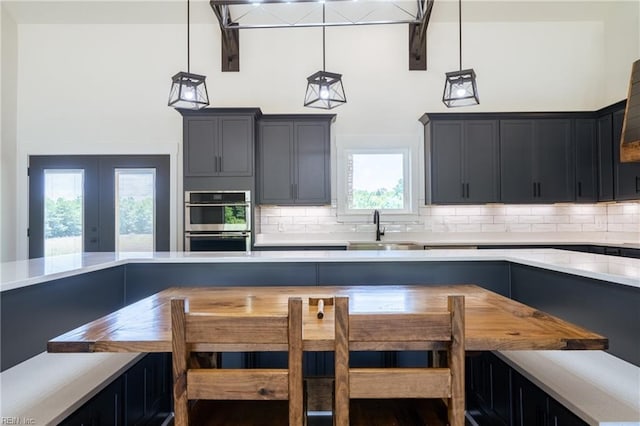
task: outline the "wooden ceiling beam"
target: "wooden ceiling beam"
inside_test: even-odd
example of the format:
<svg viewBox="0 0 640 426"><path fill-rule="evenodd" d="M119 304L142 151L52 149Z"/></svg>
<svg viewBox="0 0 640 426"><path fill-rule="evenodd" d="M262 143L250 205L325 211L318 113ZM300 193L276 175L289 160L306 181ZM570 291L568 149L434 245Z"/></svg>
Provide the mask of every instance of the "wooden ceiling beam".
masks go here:
<svg viewBox="0 0 640 426"><path fill-rule="evenodd" d="M409 70L427 70L427 51L426 34L431 14L435 0L420 0L421 4L424 9L424 13L419 24L409 24Z"/></svg>
<svg viewBox="0 0 640 426"><path fill-rule="evenodd" d="M240 68L239 59L239 29L229 28L229 26L233 26L232 20L229 14L229 9L218 2L214 0L210 0L210 5L217 18L221 32L221 72L239 72Z"/></svg>

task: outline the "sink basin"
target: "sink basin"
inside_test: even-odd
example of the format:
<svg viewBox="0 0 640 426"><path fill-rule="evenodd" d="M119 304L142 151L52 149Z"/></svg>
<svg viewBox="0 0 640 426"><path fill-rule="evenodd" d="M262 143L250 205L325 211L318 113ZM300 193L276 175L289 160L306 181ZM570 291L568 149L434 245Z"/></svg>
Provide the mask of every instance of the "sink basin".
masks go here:
<svg viewBox="0 0 640 426"><path fill-rule="evenodd" d="M410 242L350 242L347 246L347 250L424 250L424 246Z"/></svg>

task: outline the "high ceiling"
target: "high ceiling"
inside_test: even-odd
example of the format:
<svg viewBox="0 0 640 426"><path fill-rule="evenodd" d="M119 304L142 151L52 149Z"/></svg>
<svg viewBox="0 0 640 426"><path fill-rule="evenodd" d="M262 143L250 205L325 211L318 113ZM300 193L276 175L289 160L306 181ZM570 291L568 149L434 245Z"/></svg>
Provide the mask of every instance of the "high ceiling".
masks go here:
<svg viewBox="0 0 640 426"><path fill-rule="evenodd" d="M186 1L164 0L141 0L137 1L119 0L112 1L90 0L73 0L67 1L45 0L36 1L26 0L2 1L2 9L9 13L18 24L180 24L186 22ZM463 0L463 22L521 22L544 21L601 21L607 18L608 10L615 6L629 6L638 8L638 0L619 0L597 1L572 0L566 1L542 0L496 0L492 1L474 0ZM457 20L457 0L436 0L431 22L448 22ZM207 0L191 0L191 23L216 23L216 19ZM355 4L347 7L358 15L358 7L362 9L364 15L370 4L371 0L349 0ZM288 7L292 9L291 15L299 15L295 8L310 7L306 5L296 5L295 0L278 8ZM397 5L404 6L408 10L416 10L416 1L396 1Z"/></svg>

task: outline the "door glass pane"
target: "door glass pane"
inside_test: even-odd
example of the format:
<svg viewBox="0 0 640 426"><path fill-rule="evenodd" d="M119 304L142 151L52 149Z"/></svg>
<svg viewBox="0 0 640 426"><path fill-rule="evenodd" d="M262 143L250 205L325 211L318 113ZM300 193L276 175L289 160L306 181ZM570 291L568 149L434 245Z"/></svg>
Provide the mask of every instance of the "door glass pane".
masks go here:
<svg viewBox="0 0 640 426"><path fill-rule="evenodd" d="M123 251L134 252L155 250L155 180L156 171L154 167L146 169L115 169L115 176L116 236L116 251Z"/></svg>
<svg viewBox="0 0 640 426"><path fill-rule="evenodd" d="M84 204L83 200L84 190L84 171L69 169L44 169L45 202L44 215L44 255L48 256L75 253L83 252Z"/></svg>

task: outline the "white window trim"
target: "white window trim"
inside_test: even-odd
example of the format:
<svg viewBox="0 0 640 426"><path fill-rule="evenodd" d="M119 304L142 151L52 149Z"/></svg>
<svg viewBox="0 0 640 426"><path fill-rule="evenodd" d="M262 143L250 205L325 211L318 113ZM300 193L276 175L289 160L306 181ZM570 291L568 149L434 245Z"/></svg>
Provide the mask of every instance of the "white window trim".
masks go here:
<svg viewBox="0 0 640 426"><path fill-rule="evenodd" d="M413 148L407 145L391 144L385 148L378 148L366 147L359 145L338 148L337 163L337 220L341 222L367 222L372 220L373 209L348 209L348 155L355 153L371 154L386 153L390 154L399 153L403 154L404 164L404 188L405 208L401 210L393 209L379 209L384 221L403 222L415 222L419 220L418 209L418 179L417 172L419 168Z"/></svg>

